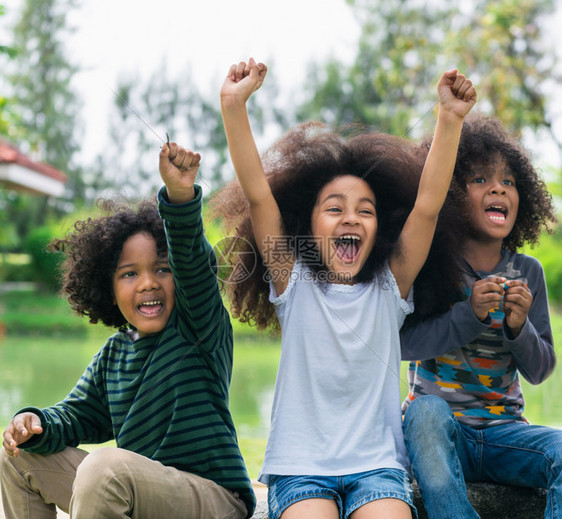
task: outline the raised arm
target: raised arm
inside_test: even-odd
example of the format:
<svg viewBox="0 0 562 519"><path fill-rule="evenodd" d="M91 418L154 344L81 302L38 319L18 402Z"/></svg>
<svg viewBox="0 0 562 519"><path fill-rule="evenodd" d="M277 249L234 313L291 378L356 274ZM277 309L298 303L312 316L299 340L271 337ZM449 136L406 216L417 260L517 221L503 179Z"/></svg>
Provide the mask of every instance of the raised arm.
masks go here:
<svg viewBox="0 0 562 519"><path fill-rule="evenodd" d="M284 239L284 230L279 208L269 186L250 126L246 104L251 94L260 88L268 69L263 63L257 63L251 58L248 63L242 62L237 65L232 65L221 89L221 109L229 150L236 174L249 203L251 220L255 239L264 262L271 271L281 273L272 278L276 292L279 296L286 288L294 260L286 261L285 255L276 255L271 253L276 241ZM279 256L283 256L283 262L279 264Z"/></svg>
<svg viewBox="0 0 562 519"><path fill-rule="evenodd" d="M422 172L415 205L406 222L399 238L399 246L396 253L390 258L390 267L396 279L402 297L406 297L429 252L440 210L444 202L452 177L464 117L476 103L476 91L471 82L454 69L443 74L438 84L439 112L435 134Z"/></svg>
<svg viewBox="0 0 562 519"><path fill-rule="evenodd" d="M162 147L159 160L160 174L166 186L159 193L159 212L164 221L168 248L168 260L174 276L176 294L177 326L185 338L197 345L200 350L213 351L219 348L224 348L231 344L231 331L230 318L221 298L217 277L217 263L214 251L204 235L202 215L202 197L201 188L194 183L201 159L200 154L184 148L174 143Z"/></svg>

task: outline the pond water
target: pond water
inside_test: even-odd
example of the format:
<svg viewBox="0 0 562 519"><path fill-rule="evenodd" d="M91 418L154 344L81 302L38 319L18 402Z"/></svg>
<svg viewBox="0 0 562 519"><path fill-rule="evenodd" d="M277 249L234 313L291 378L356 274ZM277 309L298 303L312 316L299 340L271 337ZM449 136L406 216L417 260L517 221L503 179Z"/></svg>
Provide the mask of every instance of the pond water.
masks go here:
<svg viewBox="0 0 562 519"><path fill-rule="evenodd" d="M8 336L0 341L0 427L4 427L18 409L29 405L44 407L62 400L74 386L94 354L99 350L109 333L103 331L86 338L53 338ZM268 337L258 340L241 339L235 343L235 365L231 386L231 409L240 436L262 438L267 438L269 426L269 416L279 355L279 342Z"/></svg>
<svg viewBox="0 0 562 519"><path fill-rule="evenodd" d="M106 330L98 331L87 338L5 337L0 343L0 427L4 427L9 421L14 412L27 405L43 407L60 401L74 385L92 357L101 346L108 334ZM235 357L230 406L240 438L267 438L273 390L280 351L279 341L266 336L238 339L235 343ZM525 398L527 402L525 416L533 423L562 427L562 401L556 396L562 384L562 367L558 366L549 379L539 386L532 386L523 381ZM406 366L403 362L401 389L405 396L407 390L405 371Z"/></svg>

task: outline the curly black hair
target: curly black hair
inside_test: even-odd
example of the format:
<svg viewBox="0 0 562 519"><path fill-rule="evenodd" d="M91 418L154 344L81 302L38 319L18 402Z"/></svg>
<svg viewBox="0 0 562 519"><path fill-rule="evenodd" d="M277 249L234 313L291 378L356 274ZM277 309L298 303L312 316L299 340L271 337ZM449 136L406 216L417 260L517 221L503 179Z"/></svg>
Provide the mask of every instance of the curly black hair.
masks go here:
<svg viewBox="0 0 562 519"><path fill-rule="evenodd" d="M51 249L66 253L66 258L62 266L63 276L62 292L66 295L73 311L79 315L88 316L90 323L101 322L107 326L123 329L127 328L127 322L114 302L113 285L113 276L123 245L128 238L138 233L145 233L155 238L158 254L167 255L167 245L163 222L158 212L156 202L147 200L140 203L136 209L111 200L105 200L98 203L106 216L76 221L66 237L53 240L50 244Z"/></svg>
<svg viewBox="0 0 562 519"><path fill-rule="evenodd" d="M355 282L372 280L396 246L397 239L407 216L413 205L425 157L420 149L409 142L387 134L372 132L367 133L355 126L334 130L323 124L308 122L293 128L264 153L262 158L266 175L281 212L287 241L295 256L317 273L325 271L326 267L309 258L319 258L320 254L310 254L310 250L318 246L312 240L303 246L310 234L312 213L320 192L325 185L337 177L345 175L357 176L367 182L375 196L378 227L374 248ZM233 232L245 240L236 240L237 246L230 249L235 272L252 273L224 285L231 304L232 315L242 321L256 324L258 328L279 329L273 306L268 298L267 270L263 262L253 254L240 254L257 250L252 230L248 205L238 181L234 180L217 193L211 203L216 215L221 217L227 233ZM300 253L307 250L306 257Z"/></svg>
<svg viewBox="0 0 562 519"><path fill-rule="evenodd" d="M491 166L499 159L504 160L514 177L519 196L519 209L513 229L503 241L503 248L514 252L526 243L532 245L537 244L542 231L552 232L556 219L552 197L532 162L530 153L525 149L516 137L508 132L498 119L474 112L465 119L461 135L451 187L441 212L433 243L427 260L414 285L415 312L407 321L414 321L447 311L453 303L463 298L459 282L463 277L464 267L462 244L470 232L468 215L467 180L473 173ZM432 138L425 138L420 145L421 152L427 153Z"/></svg>
<svg viewBox="0 0 562 519"><path fill-rule="evenodd" d="M474 115L466 120L462 131L454 174L454 182L457 188L466 193L466 180L474 171L492 165L499 157L505 161L515 178L519 199L519 207L516 221L511 232L503 241L503 247L513 253L525 244L537 244L542 230L550 230L550 225L556 222L555 211L551 195L532 162L530 153L526 150L515 136L509 134L498 119L479 115Z"/></svg>

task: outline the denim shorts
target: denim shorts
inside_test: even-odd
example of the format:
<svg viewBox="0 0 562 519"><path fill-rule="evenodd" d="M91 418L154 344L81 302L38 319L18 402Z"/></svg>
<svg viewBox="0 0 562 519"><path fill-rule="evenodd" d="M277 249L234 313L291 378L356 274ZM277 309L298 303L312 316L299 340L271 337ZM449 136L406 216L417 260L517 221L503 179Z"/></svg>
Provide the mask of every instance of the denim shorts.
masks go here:
<svg viewBox="0 0 562 519"><path fill-rule="evenodd" d="M411 507L413 517L417 517L417 513L413 503L413 493L408 475L404 471L397 469L386 468L342 476L317 476L301 475L295 476L273 475L269 476L268 504L269 508L269 519L278 519L287 507L297 502L308 499L333 499L338 506L340 519L346 519L358 508L370 502L381 499L390 498L398 499L407 503Z"/></svg>

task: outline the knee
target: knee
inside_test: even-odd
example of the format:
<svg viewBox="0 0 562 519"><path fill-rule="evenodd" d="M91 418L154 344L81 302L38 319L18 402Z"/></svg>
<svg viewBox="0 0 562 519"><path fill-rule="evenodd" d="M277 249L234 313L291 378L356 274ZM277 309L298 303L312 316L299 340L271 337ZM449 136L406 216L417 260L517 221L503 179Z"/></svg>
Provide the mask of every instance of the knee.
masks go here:
<svg viewBox="0 0 562 519"><path fill-rule="evenodd" d="M545 452L545 457L549 462L552 469L562 478L562 430L553 440L551 440L550 444Z"/></svg>
<svg viewBox="0 0 562 519"><path fill-rule="evenodd" d="M444 435L449 436L454 435L455 429L455 420L451 410L446 401L439 397L431 395L426 395L416 398L408 407L405 413L403 426L406 443L426 443L435 441Z"/></svg>
<svg viewBox="0 0 562 519"><path fill-rule="evenodd" d="M405 413L404 420L405 425L411 425L426 428L430 430L437 426L442 425L444 421L453 416L449 406L445 400L437 396L431 395L424 395L413 400L407 408Z"/></svg>
<svg viewBox="0 0 562 519"><path fill-rule="evenodd" d="M97 491L101 488L105 488L112 479L117 475L122 475L128 473L127 455L127 451L113 447L107 447L95 450L86 457L77 470L73 493L90 492Z"/></svg>
<svg viewBox="0 0 562 519"><path fill-rule="evenodd" d="M70 517L79 517L87 519L102 517L126 517L125 512L121 516L116 510L130 511L134 493L132 483L131 466L127 461L128 457L128 451L113 447L98 449L87 455L78 468L73 487L72 497L70 503Z"/></svg>

